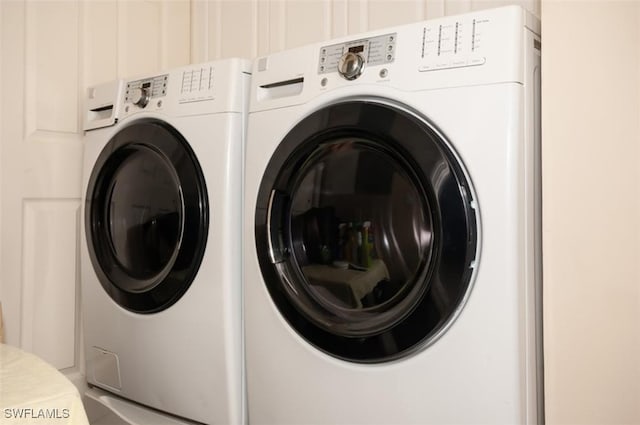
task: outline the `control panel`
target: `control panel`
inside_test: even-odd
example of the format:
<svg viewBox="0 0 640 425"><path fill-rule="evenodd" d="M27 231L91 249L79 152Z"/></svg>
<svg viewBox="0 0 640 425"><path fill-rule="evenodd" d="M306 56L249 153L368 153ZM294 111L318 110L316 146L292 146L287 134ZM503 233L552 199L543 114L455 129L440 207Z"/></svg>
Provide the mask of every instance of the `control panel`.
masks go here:
<svg viewBox="0 0 640 425"><path fill-rule="evenodd" d="M125 103L131 103L140 107L141 108L145 108L151 99L165 96L167 92L168 74L128 82L126 86L125 97Z"/></svg>
<svg viewBox="0 0 640 425"><path fill-rule="evenodd" d="M484 38L490 19L467 18L442 22L430 25L428 24L423 28L421 56L424 64L418 69L422 71L428 71L482 65L487 61L483 53Z"/></svg>
<svg viewBox="0 0 640 425"><path fill-rule="evenodd" d="M529 48L522 35L537 34L540 30L539 20L519 6L512 5L493 9L474 11L466 14L445 16L435 19L411 23L308 45L304 47L274 53L256 60L251 78L252 84L251 110L262 110L309 101L319 94L350 87L353 93L369 93L368 84L382 91L392 89L409 92L431 89L518 82L524 83L526 75L522 64L523 48Z"/></svg>
<svg viewBox="0 0 640 425"><path fill-rule="evenodd" d="M391 63L395 60L395 54L397 37L397 33L389 33L384 35L321 47L319 55L318 74L324 74L338 72L340 75L348 80L352 80L358 77L362 72L366 64L372 66Z"/></svg>

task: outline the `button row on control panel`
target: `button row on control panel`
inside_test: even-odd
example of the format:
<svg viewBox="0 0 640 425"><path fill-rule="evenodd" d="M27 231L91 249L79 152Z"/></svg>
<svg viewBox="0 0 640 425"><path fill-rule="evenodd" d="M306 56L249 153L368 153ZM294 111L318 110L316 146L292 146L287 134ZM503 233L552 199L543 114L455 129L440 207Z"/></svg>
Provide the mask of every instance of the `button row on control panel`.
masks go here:
<svg viewBox="0 0 640 425"><path fill-rule="evenodd" d="M127 83L125 95L125 103L132 102L132 94L135 90L139 90L146 96L152 98L161 97L166 95L168 75L157 76L157 77L134 81ZM137 91L135 95L138 95Z"/></svg>
<svg viewBox="0 0 640 425"><path fill-rule="evenodd" d="M446 59L423 65L418 68L418 71L423 72L439 70L474 66L483 65L487 60L483 57L476 58L470 58L466 59L462 58L457 58L449 60Z"/></svg>
<svg viewBox="0 0 640 425"><path fill-rule="evenodd" d="M387 36L386 45L385 43L386 56L385 58L387 62L392 62L394 58L395 50L395 44L396 38L395 33Z"/></svg>

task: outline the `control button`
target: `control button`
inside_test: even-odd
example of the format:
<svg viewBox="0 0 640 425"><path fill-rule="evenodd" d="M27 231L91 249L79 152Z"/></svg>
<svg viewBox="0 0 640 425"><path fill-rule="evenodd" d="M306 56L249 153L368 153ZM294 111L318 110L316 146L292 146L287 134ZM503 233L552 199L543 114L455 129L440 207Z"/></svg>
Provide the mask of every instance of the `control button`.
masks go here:
<svg viewBox="0 0 640 425"><path fill-rule="evenodd" d="M354 80L360 76L364 68L364 60L362 56L356 53L350 52L346 52L340 59L338 65L338 71L342 77L348 80Z"/></svg>
<svg viewBox="0 0 640 425"><path fill-rule="evenodd" d="M386 58L389 62L393 60L393 55L389 54L388 54Z"/></svg>
<svg viewBox="0 0 640 425"><path fill-rule="evenodd" d="M327 85L328 81L328 79L326 78L322 78L321 82L321 86L324 87Z"/></svg>
<svg viewBox="0 0 640 425"><path fill-rule="evenodd" d="M380 78L386 78L388 75L388 70L385 68L384 68L380 70L379 74Z"/></svg>
<svg viewBox="0 0 640 425"><path fill-rule="evenodd" d="M146 107L149 101L149 94L147 88L133 88L131 92L130 98L132 103L142 108Z"/></svg>

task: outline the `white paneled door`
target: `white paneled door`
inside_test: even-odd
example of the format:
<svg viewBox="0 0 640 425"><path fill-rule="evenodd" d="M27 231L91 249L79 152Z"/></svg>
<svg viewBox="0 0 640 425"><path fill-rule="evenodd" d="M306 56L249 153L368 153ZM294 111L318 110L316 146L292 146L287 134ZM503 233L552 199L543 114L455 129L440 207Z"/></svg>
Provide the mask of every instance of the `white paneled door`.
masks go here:
<svg viewBox="0 0 640 425"><path fill-rule="evenodd" d="M0 196L0 299L2 303L6 342L35 353L60 369L78 368L80 327L78 255L81 193L83 97L86 87L96 83L190 63L190 4L188 0L144 1L48 1L0 1L0 84Z"/></svg>
<svg viewBox="0 0 640 425"><path fill-rule="evenodd" d="M79 126L79 30L79 4L70 2L2 2L2 193L2 261L0 269L6 341L41 355L59 368L73 367L75 363L74 346L77 330L77 305L76 254L82 148Z"/></svg>

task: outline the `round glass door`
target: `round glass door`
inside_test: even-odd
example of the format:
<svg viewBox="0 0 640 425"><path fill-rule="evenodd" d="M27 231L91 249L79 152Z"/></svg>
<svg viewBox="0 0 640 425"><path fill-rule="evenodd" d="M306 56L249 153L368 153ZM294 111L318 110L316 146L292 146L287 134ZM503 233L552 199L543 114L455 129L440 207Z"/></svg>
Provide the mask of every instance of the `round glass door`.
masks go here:
<svg viewBox="0 0 640 425"><path fill-rule="evenodd" d="M175 303L188 289L200 265L205 246L208 223L208 209L204 179L198 163L186 140L171 126L156 120L142 120L124 128L109 141L99 156L90 178L87 194L85 222L90 257L101 284L110 296L122 307L141 313L157 312Z"/></svg>
<svg viewBox="0 0 640 425"><path fill-rule="evenodd" d="M477 244L477 217L470 198L472 191L459 162L442 137L423 120L406 111L383 103L356 101L329 106L305 118L287 135L271 158L260 187L256 215L256 246L263 277L273 301L292 327L314 346L338 358L359 362L382 362L402 357L432 342L454 319L469 291Z"/></svg>

